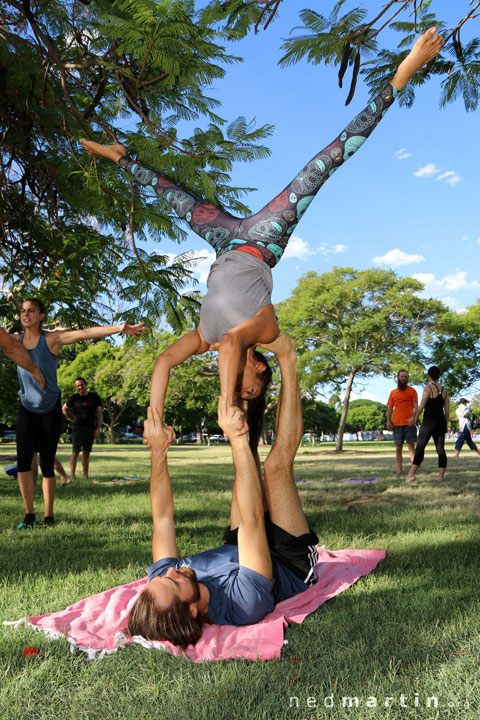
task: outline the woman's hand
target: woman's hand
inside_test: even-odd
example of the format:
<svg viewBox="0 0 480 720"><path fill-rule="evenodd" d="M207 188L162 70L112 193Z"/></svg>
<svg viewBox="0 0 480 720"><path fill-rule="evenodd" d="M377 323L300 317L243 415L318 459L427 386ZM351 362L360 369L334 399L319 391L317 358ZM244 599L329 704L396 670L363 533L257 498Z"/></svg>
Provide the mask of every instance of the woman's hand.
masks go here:
<svg viewBox="0 0 480 720"><path fill-rule="evenodd" d="M144 321L134 325L130 325L125 321L121 329L121 333L129 335L136 337L140 337L148 331L144 326Z"/></svg>

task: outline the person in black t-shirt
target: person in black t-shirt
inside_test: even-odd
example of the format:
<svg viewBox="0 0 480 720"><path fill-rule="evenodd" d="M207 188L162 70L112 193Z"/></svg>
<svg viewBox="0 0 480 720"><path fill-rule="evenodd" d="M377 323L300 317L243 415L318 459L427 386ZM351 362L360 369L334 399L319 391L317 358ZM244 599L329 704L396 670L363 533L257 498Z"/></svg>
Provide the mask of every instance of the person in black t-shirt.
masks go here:
<svg viewBox="0 0 480 720"><path fill-rule="evenodd" d="M72 452L70 460L71 479L75 481L76 466L79 453L82 449L82 461L83 479L88 480L89 460L94 438L99 437L103 421L103 413L101 400L97 393L88 391L85 379L79 376L75 381L76 394L72 395L62 408L65 415L72 423Z"/></svg>

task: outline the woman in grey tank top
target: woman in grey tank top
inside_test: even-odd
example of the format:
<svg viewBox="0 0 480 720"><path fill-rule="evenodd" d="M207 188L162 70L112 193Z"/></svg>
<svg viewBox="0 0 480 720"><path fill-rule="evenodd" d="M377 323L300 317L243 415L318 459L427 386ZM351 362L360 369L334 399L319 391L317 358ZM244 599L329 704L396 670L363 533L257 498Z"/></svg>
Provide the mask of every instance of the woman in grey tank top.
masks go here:
<svg viewBox="0 0 480 720"><path fill-rule="evenodd" d="M265 358L253 351L257 344L269 344L278 336L279 330L271 299L272 282L270 269L280 258L295 227L325 181L360 147L380 121L400 90L407 84L413 74L433 58L441 49L442 41L435 28L431 28L415 42L414 48L400 65L391 83L359 113L333 141L318 153L297 175L289 185L256 214L245 218L238 218L207 203L155 171L128 157L123 145L104 146L93 141L81 140L84 149L95 157L104 157L117 163L140 183L171 205L179 217L185 220L193 230L216 250L217 258L210 272L207 295L203 301L199 327L183 336L157 358L152 376L150 402L163 418L165 396L170 371L189 357L213 349L219 352L219 370L221 390L232 404L236 396L251 402L265 395L268 371ZM245 421L243 432L248 429Z"/></svg>

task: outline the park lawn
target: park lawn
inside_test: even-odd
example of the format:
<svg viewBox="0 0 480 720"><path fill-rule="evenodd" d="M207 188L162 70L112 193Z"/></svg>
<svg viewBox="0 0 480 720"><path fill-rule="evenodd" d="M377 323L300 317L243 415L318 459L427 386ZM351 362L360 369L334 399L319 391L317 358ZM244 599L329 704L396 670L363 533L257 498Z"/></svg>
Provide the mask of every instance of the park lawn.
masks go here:
<svg viewBox="0 0 480 720"><path fill-rule="evenodd" d="M311 524L327 549L356 548L386 549L387 557L374 572L310 615L301 626L290 626L284 635L288 641L279 660L250 662L238 660L199 664L134 645L91 663L78 650L71 654L66 640L50 642L30 628L0 627L0 720L186 719L202 720L338 718L343 719L478 718L480 713L479 652L479 514L480 458L465 449L458 461L453 458L453 446L448 443L449 466L445 480L439 484L431 447L414 485L407 486L395 476L394 447L388 443L348 443L344 455L335 454L331 443L299 450L294 474ZM1 516L0 521L0 620L7 620L59 610L89 595L142 577L151 557L151 530L148 487L149 458L146 448L139 446L95 446L91 464L92 483L80 481L58 490L55 528L18 532L14 528L23 516L17 484L0 471ZM229 446L202 447L186 446L171 448L170 463L176 505L179 552L185 556L218 544L228 517L232 473ZM139 482L121 485L107 482L124 474L141 478ZM380 478L376 484L350 484L341 481L351 478ZM34 644L41 656L25 659L23 648ZM342 698L357 696L359 707L342 707ZM59 456L67 468L70 446L60 446ZM42 502L37 493L37 517L41 517Z"/></svg>

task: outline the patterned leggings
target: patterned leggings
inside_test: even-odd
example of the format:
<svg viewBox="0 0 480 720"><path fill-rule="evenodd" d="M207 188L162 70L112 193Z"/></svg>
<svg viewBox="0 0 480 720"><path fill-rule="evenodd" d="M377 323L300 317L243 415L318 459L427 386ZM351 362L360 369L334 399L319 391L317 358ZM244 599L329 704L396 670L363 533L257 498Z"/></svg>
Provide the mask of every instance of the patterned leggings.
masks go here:
<svg viewBox="0 0 480 720"><path fill-rule="evenodd" d="M396 89L389 85L355 117L332 143L323 149L302 169L288 186L256 214L243 218L238 218L199 199L183 188L173 183L160 174L125 156L118 161L119 165L133 176L138 182L166 200L173 208L179 217L186 220L192 230L205 240L215 249L217 257L230 250L242 250L262 259L271 267L279 261L297 224L322 185L343 163L357 151L380 121L398 93Z"/></svg>

